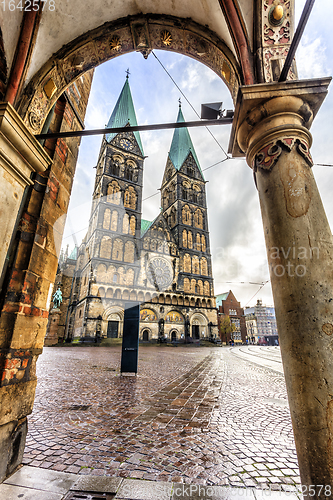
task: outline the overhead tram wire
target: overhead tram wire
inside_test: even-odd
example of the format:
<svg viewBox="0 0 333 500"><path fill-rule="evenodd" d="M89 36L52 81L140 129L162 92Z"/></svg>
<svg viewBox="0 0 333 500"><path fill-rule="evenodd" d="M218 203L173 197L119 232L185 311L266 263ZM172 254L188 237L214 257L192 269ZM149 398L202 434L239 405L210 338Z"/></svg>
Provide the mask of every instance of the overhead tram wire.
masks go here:
<svg viewBox="0 0 333 500"><path fill-rule="evenodd" d="M270 282L270 280L267 280L265 283L261 284L261 285L257 291L245 305L244 307L246 307L253 299L261 290L266 284Z"/></svg>
<svg viewBox="0 0 333 500"><path fill-rule="evenodd" d="M152 52L153 56L154 56L164 70L167 74L174 84L186 101L190 106L197 116L201 119L200 115L197 112L184 93L178 85L174 79L154 52L153 50ZM218 145L225 155L226 159L230 159L229 155L226 152L222 146L208 127L207 126L205 127L210 134L214 140Z"/></svg>

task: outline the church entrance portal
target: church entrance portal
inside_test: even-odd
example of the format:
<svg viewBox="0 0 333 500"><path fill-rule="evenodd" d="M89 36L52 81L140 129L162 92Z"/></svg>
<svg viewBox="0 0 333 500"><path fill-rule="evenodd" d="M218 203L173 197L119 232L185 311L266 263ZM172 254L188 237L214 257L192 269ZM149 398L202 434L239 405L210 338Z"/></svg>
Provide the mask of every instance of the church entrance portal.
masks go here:
<svg viewBox="0 0 333 500"><path fill-rule="evenodd" d="M148 330L144 330L142 336L142 340L145 341L149 341L149 332Z"/></svg>
<svg viewBox="0 0 333 500"><path fill-rule="evenodd" d="M199 325L192 325L192 338L195 339L199 339L200 337Z"/></svg>
<svg viewBox="0 0 333 500"><path fill-rule="evenodd" d="M118 338L119 322L117 321L111 320L113 321L108 321L107 336L107 338Z"/></svg>

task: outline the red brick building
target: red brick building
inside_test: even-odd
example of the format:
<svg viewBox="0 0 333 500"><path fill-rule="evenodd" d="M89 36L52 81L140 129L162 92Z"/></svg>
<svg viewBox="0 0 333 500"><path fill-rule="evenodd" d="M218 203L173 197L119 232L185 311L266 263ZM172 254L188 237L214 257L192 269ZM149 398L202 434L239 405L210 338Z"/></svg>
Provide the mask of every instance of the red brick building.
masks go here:
<svg viewBox="0 0 333 500"><path fill-rule="evenodd" d="M218 322L221 341L228 344L231 340L236 344L246 343L246 325L244 311L240 304L235 297L232 291L228 290L230 291L216 296L216 304L218 312ZM225 316L229 316L231 321L235 326L234 332L228 334L224 334L220 332L220 325L222 320Z"/></svg>

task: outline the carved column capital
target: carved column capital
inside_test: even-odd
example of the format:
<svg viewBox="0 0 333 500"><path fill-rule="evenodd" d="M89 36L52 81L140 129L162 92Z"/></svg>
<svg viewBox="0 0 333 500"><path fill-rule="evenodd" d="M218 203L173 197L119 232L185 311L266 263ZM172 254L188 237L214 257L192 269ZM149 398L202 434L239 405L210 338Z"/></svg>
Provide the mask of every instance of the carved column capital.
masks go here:
<svg viewBox="0 0 333 500"><path fill-rule="evenodd" d="M272 169L283 149L290 151L295 145L300 153L311 166L312 161L309 149L312 143L312 139L309 129L315 116L319 109L327 93L327 88L330 82L330 78L299 81L289 81L282 83L262 84L250 86L244 86L240 88L237 100L233 125L229 147L233 157L246 156L247 162L251 168L262 168L269 171Z"/></svg>

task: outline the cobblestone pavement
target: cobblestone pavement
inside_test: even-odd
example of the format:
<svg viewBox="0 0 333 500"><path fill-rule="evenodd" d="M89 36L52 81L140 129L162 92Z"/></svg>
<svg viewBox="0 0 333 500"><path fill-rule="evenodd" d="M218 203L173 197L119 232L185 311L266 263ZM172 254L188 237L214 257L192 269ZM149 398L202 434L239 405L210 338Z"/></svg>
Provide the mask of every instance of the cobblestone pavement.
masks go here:
<svg viewBox="0 0 333 500"><path fill-rule="evenodd" d="M120 376L120 348L64 347L45 348L37 364L38 383L34 410L29 419L29 431L23 463L33 466L78 474L115 476L210 485L222 485L289 489L300 483L297 461L283 375L266 367L259 366L239 357L230 348L166 347L139 346L139 373L137 377Z"/></svg>

